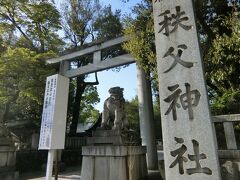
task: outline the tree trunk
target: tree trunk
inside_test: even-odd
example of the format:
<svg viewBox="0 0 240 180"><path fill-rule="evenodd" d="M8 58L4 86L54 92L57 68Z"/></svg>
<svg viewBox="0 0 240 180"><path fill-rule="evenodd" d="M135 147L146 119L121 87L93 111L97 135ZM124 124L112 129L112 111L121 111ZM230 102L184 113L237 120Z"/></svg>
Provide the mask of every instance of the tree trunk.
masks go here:
<svg viewBox="0 0 240 180"><path fill-rule="evenodd" d="M76 94L74 100L72 119L72 122L71 122L69 135L71 136L75 136L77 132L78 118L79 120L80 110L80 104L82 97L83 94L86 87L86 85L84 81L85 77L86 76L79 76L78 78L77 76L76 89Z"/></svg>
<svg viewBox="0 0 240 180"><path fill-rule="evenodd" d="M8 122L7 121L10 109L10 102L7 102L5 106L5 108L2 118L2 123Z"/></svg>

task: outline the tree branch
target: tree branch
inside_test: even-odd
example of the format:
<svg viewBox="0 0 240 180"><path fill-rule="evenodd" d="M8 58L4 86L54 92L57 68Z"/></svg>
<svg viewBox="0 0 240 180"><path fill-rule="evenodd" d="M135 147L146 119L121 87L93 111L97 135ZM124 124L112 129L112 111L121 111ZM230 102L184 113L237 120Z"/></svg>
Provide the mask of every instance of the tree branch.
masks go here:
<svg viewBox="0 0 240 180"><path fill-rule="evenodd" d="M205 15L203 11L206 7L203 6L203 2L198 0L194 0L195 4L196 16L205 34L207 34L207 39L206 46L203 51L203 54L205 54L205 50L206 51L210 48L212 41L215 37L215 35L211 28L210 27L207 23L205 19Z"/></svg>
<svg viewBox="0 0 240 180"><path fill-rule="evenodd" d="M98 77L97 76L97 72L95 72L95 77L96 81L94 82L85 82L83 83L87 86L88 85L99 85Z"/></svg>

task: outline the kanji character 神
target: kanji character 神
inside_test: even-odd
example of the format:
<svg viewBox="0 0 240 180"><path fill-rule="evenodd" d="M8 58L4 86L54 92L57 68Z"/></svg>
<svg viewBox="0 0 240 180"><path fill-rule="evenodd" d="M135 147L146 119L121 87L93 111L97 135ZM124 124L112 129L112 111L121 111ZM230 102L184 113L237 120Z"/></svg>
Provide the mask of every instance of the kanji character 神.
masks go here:
<svg viewBox="0 0 240 180"><path fill-rule="evenodd" d="M188 109L189 119L192 120L194 119L193 111L193 107L195 107L198 105L200 98L201 95L199 91L197 90L196 89L191 91L191 87L189 83L185 83L186 91L186 93L182 94L181 95L182 91L181 89L177 89L179 88L179 84L167 87L169 88L167 89L174 93L168 96L168 97L164 99L165 102L170 103L171 103L165 114L166 115L168 115L172 110L173 120L177 120L177 114L176 109L181 107L179 103L178 104L178 99L180 99L181 104L184 110Z"/></svg>
<svg viewBox="0 0 240 180"><path fill-rule="evenodd" d="M192 120L194 119L193 111L193 107L196 107L198 105L200 98L201 95L199 91L197 90L196 89L191 91L190 89L191 87L189 83L185 83L186 91L186 93L182 94L180 98L182 106L184 110L188 109L189 119Z"/></svg>

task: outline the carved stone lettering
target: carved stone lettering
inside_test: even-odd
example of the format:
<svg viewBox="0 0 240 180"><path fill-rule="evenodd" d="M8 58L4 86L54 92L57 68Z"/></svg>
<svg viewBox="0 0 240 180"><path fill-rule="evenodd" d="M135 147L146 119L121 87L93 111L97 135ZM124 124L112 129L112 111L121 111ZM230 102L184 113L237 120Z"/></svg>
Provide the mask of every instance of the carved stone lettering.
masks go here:
<svg viewBox="0 0 240 180"><path fill-rule="evenodd" d="M188 153L188 159L189 157L190 161L195 161L196 165L196 167L195 168L191 168L187 169L187 173L190 175L197 173L203 173L209 175L213 174L212 173L211 169L210 169L206 167L204 167L202 168L200 164L200 160L204 159L208 159L207 158L206 154L202 153L200 155L199 150L199 144L196 140L192 140L194 152L194 155L189 155Z"/></svg>
<svg viewBox="0 0 240 180"><path fill-rule="evenodd" d="M173 47L170 47L166 53L164 54L163 58L165 58L169 56L171 56L174 60L174 61L170 67L171 68L169 68L165 71L163 72L166 73L172 70L177 64L178 63L187 68L189 68L193 67L193 63L191 62L187 62L182 60L181 58L183 51L183 50L187 49L187 46L184 44L180 44L182 45L178 45L178 51L176 55L174 53L173 55L174 49Z"/></svg>
<svg viewBox="0 0 240 180"><path fill-rule="evenodd" d="M200 164L200 160L207 159L207 158L206 154L202 153L200 155L199 150L199 142L193 139L192 142L193 143L194 155L187 154L190 161L195 161L196 165L196 167L194 168L190 168L186 169L187 174L190 175L198 173L203 173L209 175L213 174L212 173L212 170L207 167L203 167L203 169ZM188 160L184 155L187 150L187 149L186 145L183 144L185 139L176 137L174 139L177 143L178 144L182 144L182 146L177 149L170 152L171 156L176 157L176 158L171 164L169 167L170 168L174 168L178 163L179 171L179 172L182 176L184 173L184 168L183 164L188 162Z"/></svg>
<svg viewBox="0 0 240 180"><path fill-rule="evenodd" d="M173 120L177 120L177 113L176 109L181 107L179 103L178 104L178 99L180 99L180 102L184 110L188 109L189 119L192 120L194 119L193 108L197 106L199 102L200 98L201 95L199 91L197 90L196 89L191 91L190 89L191 87L189 83L185 83L186 91L186 93L182 94L181 95L182 91L183 90L179 89L179 84L173 85L174 86L169 86L168 89L169 91L174 92L166 98L164 100L165 102L170 103L171 103L169 107L165 113L165 115L168 115L172 110Z"/></svg>
<svg viewBox="0 0 240 180"><path fill-rule="evenodd" d="M170 152L171 156L176 157L176 158L173 162L169 167L172 168L176 166L178 163L179 168L179 172L180 174L184 174L183 162L187 162L188 160L187 158L183 156L186 151L187 151L187 147L183 144L181 147L175 150ZM182 144L185 141L181 138L179 138L175 137L175 141L178 143Z"/></svg>
<svg viewBox="0 0 240 180"><path fill-rule="evenodd" d="M169 9L160 14L159 16L163 16L164 19L159 24L161 27L158 33L163 32L161 31L165 30L164 35L169 36L171 32L172 33L177 30L179 26L185 30L187 31L191 29L192 27L191 25L187 25L183 24L184 21L188 21L190 19L186 16L183 16L186 14L185 11L181 11L181 7L180 6L176 6L175 8L176 10L176 14L171 14Z"/></svg>

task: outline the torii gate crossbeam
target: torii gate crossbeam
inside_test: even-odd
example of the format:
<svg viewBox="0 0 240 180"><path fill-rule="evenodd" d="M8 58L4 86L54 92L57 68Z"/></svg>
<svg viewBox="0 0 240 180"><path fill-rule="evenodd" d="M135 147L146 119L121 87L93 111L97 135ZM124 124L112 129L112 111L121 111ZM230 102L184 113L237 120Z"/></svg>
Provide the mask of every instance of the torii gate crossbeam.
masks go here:
<svg viewBox="0 0 240 180"><path fill-rule="evenodd" d="M45 62L48 64L59 64L60 68L60 74L66 77L71 78L104 70L123 65L129 64L135 62L134 58L128 53L116 55L115 57L102 60L102 52L107 49L110 49L117 45L120 45L128 40L128 38L120 37L107 41L95 44L86 48L60 56L55 58L49 59ZM153 125L153 111L152 107L151 86L149 80L146 76L144 72L139 67L137 76L138 82L138 89L139 109L140 127L141 131L142 145L147 145L147 159L148 169L157 169L158 167L157 151L156 147L155 136ZM70 65L71 61L76 60L82 56L91 54L93 58L91 62L93 62L75 69L70 69Z"/></svg>
<svg viewBox="0 0 240 180"><path fill-rule="evenodd" d="M84 49L80 50L64 55L54 58L46 60L47 65L48 64L53 64L64 63L64 66L68 66L62 69L65 69L60 73L68 78L72 78L80 75L87 74L112 68L119 66L128 64L133 63L135 62L134 58L129 54L125 54L117 56L112 58L108 58L104 60L102 60L101 53L104 49L109 48L110 48L116 45L121 44L126 41L127 41L127 39L123 37L119 37L114 39L88 47ZM70 69L69 62L74 59L75 59L88 54L93 54L93 61L87 65L74 69Z"/></svg>

